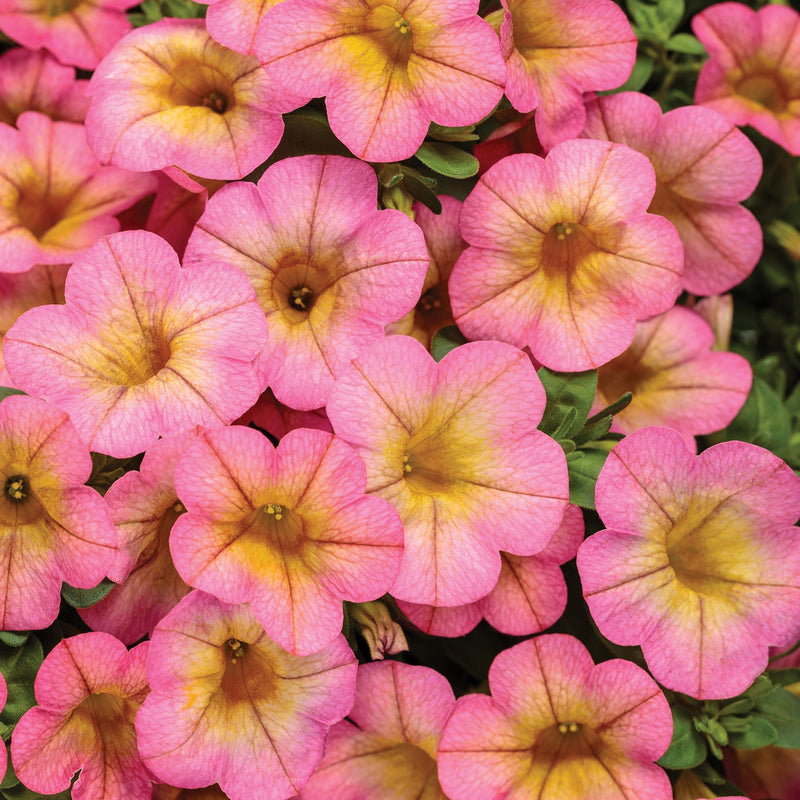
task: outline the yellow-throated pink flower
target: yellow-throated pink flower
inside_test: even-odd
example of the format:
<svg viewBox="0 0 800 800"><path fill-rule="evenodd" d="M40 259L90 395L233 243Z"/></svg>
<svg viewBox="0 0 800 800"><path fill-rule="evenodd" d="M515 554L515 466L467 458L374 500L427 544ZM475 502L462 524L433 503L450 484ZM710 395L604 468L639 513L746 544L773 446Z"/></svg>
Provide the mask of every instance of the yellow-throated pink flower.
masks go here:
<svg viewBox="0 0 800 800"><path fill-rule="evenodd" d="M322 755L329 727L343 719L352 706L356 679L356 659L341 634L317 654L300 657L286 652L268 637L247 604L228 605L198 590L187 595L157 626L152 636L146 672L152 691L137 713L136 726L140 751L146 765L158 779L178 787L193 789L217 784L232 799L284 800L294 795L308 779Z"/></svg>
<svg viewBox="0 0 800 800"><path fill-rule="evenodd" d="M668 774L654 763L668 748L672 733L672 718L667 700L653 679L641 668L626 660L614 659L595 665L586 647L572 636L552 634L532 638L500 653L489 668L490 697L476 693L460 698L444 730L438 753L439 778L449 800L485 800L490 797L508 800L564 800L568 798L673 800Z"/></svg>
<svg viewBox="0 0 800 800"><path fill-rule="evenodd" d="M501 565L500 550L527 556L543 550L558 527L569 498L564 453L552 439L536 429L545 407L545 393L528 355L501 342L474 342L452 350L438 364L418 341L408 336L391 336L363 352L337 380L326 409L335 432L352 445L367 464L367 491L391 502L399 512L405 528L405 548L399 575L390 590L397 598L426 605L463 605L485 596L496 585Z"/></svg>
<svg viewBox="0 0 800 800"><path fill-rule="evenodd" d="M329 122L335 135L360 159L384 162L412 157L425 137L431 121L447 126L473 125L491 112L502 97L506 71L497 37L486 22L477 15L479 0L343 0L333 3L323 0L282 0L263 17L256 38L256 52L271 79L289 88L299 85L311 96L325 96Z"/></svg>
<svg viewBox="0 0 800 800"><path fill-rule="evenodd" d="M34 686L37 705L26 712L14 729L11 744L12 763L16 774L27 788L46 795L68 790L76 772L81 772L71 789L71 796L77 800L150 800L151 780L138 752L133 718L149 690L144 668L149 644L145 642L129 651L109 633L91 632L63 639L48 653L37 674Z"/></svg>
<svg viewBox="0 0 800 800"><path fill-rule="evenodd" d="M510 155L487 170L464 202L460 220L462 236L469 244L454 266L449 285L454 318L467 339L498 339L520 347L528 346L537 362L558 371L578 371L597 367L624 351L632 342L636 321L669 309L680 292L684 252L676 229L664 217L645 213L655 191L655 172L646 157L627 146L600 141L570 140L555 146L544 159L531 154Z"/></svg>
<svg viewBox="0 0 800 800"><path fill-rule="evenodd" d="M586 601L598 628L608 639L622 645L640 645L651 673L663 686L702 699L728 698L743 692L767 666L768 646L794 644L800 636L797 608L800 597L800 530L793 526L800 515L800 480L791 468L767 450L738 440L720 443L694 456L677 431L653 426L634 432L613 447L596 484L596 508L607 529L591 535L579 548L577 562Z"/></svg>
<svg viewBox="0 0 800 800"><path fill-rule="evenodd" d="M750 125L794 155L800 155L800 13L795 9L777 4L769 4L756 11L739 2L724 2L711 5L692 18L692 29L708 51L710 57L701 70L695 90L695 103L714 109L735 125Z"/></svg>
<svg viewBox="0 0 800 800"><path fill-rule="evenodd" d="M266 343L266 324L250 284L236 268L210 264L183 271L173 249L155 234L143 231L125 231L100 240L72 265L66 280L66 306L38 306L22 315L2 340L6 366L16 385L30 394L53 401L68 412L80 434L93 450L117 457L128 457L143 451L161 436L182 432L197 425L218 426L229 424L254 403L263 388L252 363Z"/></svg>

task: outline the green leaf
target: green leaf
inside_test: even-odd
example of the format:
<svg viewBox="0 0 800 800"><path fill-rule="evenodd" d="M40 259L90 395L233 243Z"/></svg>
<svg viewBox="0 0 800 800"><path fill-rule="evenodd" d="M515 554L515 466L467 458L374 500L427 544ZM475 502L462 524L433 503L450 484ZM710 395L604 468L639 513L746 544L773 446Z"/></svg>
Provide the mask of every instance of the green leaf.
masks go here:
<svg viewBox="0 0 800 800"><path fill-rule="evenodd" d="M4 399L9 396L16 395L22 395L26 394L22 391L14 388L1 386L0 389L0 402Z"/></svg>
<svg viewBox="0 0 800 800"><path fill-rule="evenodd" d="M756 716L750 717L750 726L746 731L742 732L731 731L728 738L731 745L739 749L758 749L767 746L776 742L778 737L776 729L767 720L762 717Z"/></svg>
<svg viewBox="0 0 800 800"><path fill-rule="evenodd" d="M679 33L670 37L665 44L665 49L675 52L691 55L697 55L701 56L707 53L702 43L694 36L688 33Z"/></svg>
<svg viewBox="0 0 800 800"><path fill-rule="evenodd" d="M97 603L105 597L117 585L106 577L101 583L94 587L87 589L75 588L66 583L62 583L61 595L65 601L75 608L86 608Z"/></svg>
<svg viewBox="0 0 800 800"><path fill-rule="evenodd" d="M581 453L582 457L567 461L569 476L570 502L583 508L595 509L595 489L597 478L603 466L608 455L607 451L596 449L585 449L576 452Z"/></svg>
<svg viewBox="0 0 800 800"><path fill-rule="evenodd" d="M473 155L462 149L446 142L440 142L424 141L414 155L426 166L438 173L454 179L465 179L476 175L479 169L479 162Z"/></svg>
<svg viewBox="0 0 800 800"><path fill-rule="evenodd" d="M772 451L780 456L783 448L790 437L791 427L789 416L779 396L761 379L754 376L752 388L744 405L737 416L724 432L725 437L730 440L739 440L756 444Z"/></svg>
<svg viewBox="0 0 800 800"><path fill-rule="evenodd" d="M0 721L7 725L13 726L26 711L35 705L33 684L44 657L42 645L36 635L30 635L22 646L0 645L0 670L6 681L8 688L8 698L5 706L0 714Z"/></svg>
<svg viewBox="0 0 800 800"><path fill-rule="evenodd" d="M638 36L658 42L665 42L679 24L684 12L684 0L660 0L656 5L640 0L627 0L626 5L631 16L634 21Z"/></svg>
<svg viewBox="0 0 800 800"><path fill-rule="evenodd" d="M66 790L55 795L44 795L38 792L35 792L27 788L22 783L18 783L13 786L8 788L0 788L0 793L7 800L69 800L71 796L71 790Z"/></svg>
<svg viewBox="0 0 800 800"><path fill-rule="evenodd" d="M0 631L0 643L12 647L19 647L24 645L30 635L30 631Z"/></svg>
<svg viewBox="0 0 800 800"><path fill-rule="evenodd" d="M751 711L755 706L755 702L752 698L746 697L742 697L724 705L719 712L719 716L736 715L746 714Z"/></svg>
<svg viewBox="0 0 800 800"><path fill-rule="evenodd" d="M434 359L438 362L449 352L459 346L467 343L467 340L456 326L452 325L443 328L436 332L432 340L431 349Z"/></svg>
<svg viewBox="0 0 800 800"><path fill-rule="evenodd" d="M429 127L428 137L438 141L451 142L461 142L476 141L481 137L475 131L475 125L471 125L454 127L441 126L435 123L431 123Z"/></svg>
<svg viewBox="0 0 800 800"><path fill-rule="evenodd" d="M775 685L784 687L796 683L800 682L800 668L793 668L768 670L768 677Z"/></svg>
<svg viewBox="0 0 800 800"><path fill-rule="evenodd" d="M776 732L776 738L774 742L775 746L790 748L800 748L800 699L787 690L775 686L771 691L758 699L756 706L759 717L769 722Z"/></svg>
<svg viewBox="0 0 800 800"><path fill-rule="evenodd" d="M667 752L656 762L661 766L668 769L692 769L705 761L707 754L707 746L705 738L694 726L693 716L690 710L680 705L672 706L673 726L673 737Z"/></svg>
<svg viewBox="0 0 800 800"><path fill-rule="evenodd" d="M555 438L555 433L560 430L560 437L571 438L582 428L587 418L594 400L597 384L597 374L594 370L577 373L558 373L541 366L537 372L547 394L547 405L539 429ZM572 424L564 428L563 423L572 408L577 412L572 418Z"/></svg>

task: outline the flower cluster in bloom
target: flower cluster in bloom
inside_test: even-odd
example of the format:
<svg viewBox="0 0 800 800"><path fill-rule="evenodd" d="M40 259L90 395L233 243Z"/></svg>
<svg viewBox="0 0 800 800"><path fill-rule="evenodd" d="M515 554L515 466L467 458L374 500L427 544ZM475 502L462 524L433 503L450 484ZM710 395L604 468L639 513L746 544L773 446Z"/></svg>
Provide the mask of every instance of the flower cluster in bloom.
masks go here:
<svg viewBox="0 0 800 800"><path fill-rule="evenodd" d="M643 0L0 0L0 737L0 800L250 800L799 800L800 761L800 167L800 13L783 3Z"/></svg>

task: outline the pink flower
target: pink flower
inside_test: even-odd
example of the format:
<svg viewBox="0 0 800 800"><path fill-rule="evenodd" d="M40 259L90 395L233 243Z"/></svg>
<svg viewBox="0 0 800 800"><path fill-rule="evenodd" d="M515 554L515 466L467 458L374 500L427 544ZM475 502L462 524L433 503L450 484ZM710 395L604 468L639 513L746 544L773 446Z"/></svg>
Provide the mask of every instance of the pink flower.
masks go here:
<svg viewBox="0 0 800 800"><path fill-rule="evenodd" d="M675 225L684 245L685 260L683 286L689 292L704 295L716 294L730 289L749 275L762 254L762 231L757 219L738 203L754 192L762 173L761 157L751 141L723 117L707 108L691 106L674 109L663 115L657 102L643 94L626 92L598 98L588 103L585 135L595 139L605 139L625 144L647 155L656 170L656 192L648 210L666 217Z"/></svg>
<svg viewBox="0 0 800 800"><path fill-rule="evenodd" d="M51 794L69 789L74 774L80 769L80 774L72 789L73 800L149 800L151 793L150 777L139 756L134 729L134 715L148 692L145 664L149 643L143 643L130 651L109 634L92 632L64 639L51 650L40 667L34 686L38 705L25 713L13 731L11 753L15 772L25 786L36 792Z"/></svg>
<svg viewBox="0 0 800 800"><path fill-rule="evenodd" d="M110 593L96 604L79 610L80 617L93 629L108 632L127 644L135 642L152 631L154 627L190 590L177 573L169 549L169 537L175 521L186 510L177 497L174 481L175 466L180 456L199 436L194 430L185 433L160 439L147 450L138 471L129 471L113 483L105 496L114 523L119 535L118 570L121 576Z"/></svg>
<svg viewBox="0 0 800 800"><path fill-rule="evenodd" d="M348 157L308 155L279 161L268 168L257 186L244 182L223 187L210 201L187 246L184 262L187 267L217 263L235 264L249 277L267 318L270 334L268 347L261 360L277 400L297 409L308 410L324 406L335 378L365 346L384 338L384 327L407 313L418 300L429 259L422 232L403 212L377 209L377 179L371 167Z"/></svg>
<svg viewBox="0 0 800 800"><path fill-rule="evenodd" d="M695 91L695 103L714 109L735 125L750 125L794 155L800 155L800 14L792 8L771 4L755 11L741 3L725 2L708 7L692 18L692 28L711 56L700 72Z"/></svg>
<svg viewBox="0 0 800 800"><path fill-rule="evenodd" d="M295 106L282 99L273 89L272 83L260 68L255 57L238 54L212 41L201 19L164 19L137 29L123 39L103 61L93 75L90 86L93 98L86 120L88 143L100 159L133 170L154 170L173 164L201 177L225 179L242 178L270 156L283 134L281 112Z"/></svg>
<svg viewBox="0 0 800 800"><path fill-rule="evenodd" d="M355 702L346 719L338 723L331 729L324 757L299 796L304 800L316 800L323 797L335 797L339 800L364 800L369 797L384 800L447 800L439 784L436 766L436 751L446 722L455 704L453 692L447 680L433 669L391 661L363 664L358 667Z"/></svg>
<svg viewBox="0 0 800 800"><path fill-rule="evenodd" d="M597 90L610 90L622 85L631 73L636 57L637 39L623 11L612 0L502 0L503 10L495 12L490 18L499 29L508 71L505 93L512 106L523 113L536 109L535 124L539 140L548 149L559 142L577 136L584 124L583 92Z"/></svg>
<svg viewBox="0 0 800 800"><path fill-rule="evenodd" d="M66 414L49 404L27 396L11 396L0 402L0 481L3 487L0 505L0 630L42 629L50 625L58 615L62 581L81 589L96 586L106 575L119 577L112 567L116 553L117 538L103 499L95 490L84 485L93 469L90 454Z"/></svg>
<svg viewBox="0 0 800 800"><path fill-rule="evenodd" d="M487 23L477 15L479 0L365 0L345 0L333 4L324 0L282 0L263 17L256 39L256 51L269 76L284 87L301 86L310 96L325 96L332 132L358 157L370 161L400 161L413 155L424 140L431 121L447 126L473 125L491 112L502 97L506 73L497 38Z"/></svg>
<svg viewBox="0 0 800 800"><path fill-rule="evenodd" d="M680 292L684 249L673 226L662 217L645 213L656 186L652 167L646 157L623 145L585 140L571 140L555 146L545 159L530 154L509 155L486 172L464 202L460 220L462 235L469 245L454 266L449 285L454 318L469 339L496 339L530 349L537 362L561 372L592 369L625 351L634 337L635 321L669 309Z"/></svg>
<svg viewBox="0 0 800 800"><path fill-rule="evenodd" d="M595 411L601 410L627 392L633 392L633 399L628 407L614 416L613 430L626 433L653 425L663 425L678 431L692 451L696 448L694 436L720 430L732 421L747 399L752 380L752 371L746 359L734 353L712 351L714 333L696 312L681 306L675 306L665 313L638 323L633 343L624 353L598 369L598 383Z"/></svg>
<svg viewBox="0 0 800 800"><path fill-rule="evenodd" d="M595 665L587 649L576 639L561 633L532 638L498 654L488 673L492 696L473 694L460 698L445 728L438 751L439 777L449 800L484 800L501 797L505 800L563 800L567 798L647 798L651 800L672 800L672 791L666 772L652 763L666 751L672 735L672 719L668 703L656 683L644 670L629 661L614 659Z"/></svg>
<svg viewBox="0 0 800 800"><path fill-rule="evenodd" d="M581 510L577 506L567 505L561 524L546 547L536 555L523 557L501 552L502 566L497 584L487 596L469 605L450 607L438 607L414 604L400 600L397 605L413 624L425 632L435 636L456 637L469 633L483 617L497 630L510 635L523 636L541 632L555 623L564 612L567 602L567 587L559 565L573 559L584 536L584 522Z"/></svg>
<svg viewBox="0 0 800 800"><path fill-rule="evenodd" d="M88 80L76 80L74 68L63 66L45 50L34 51L15 47L0 56L0 122L14 125L19 115L28 110L34 110L49 115L52 119L82 123L90 102L87 92Z"/></svg>
<svg viewBox="0 0 800 800"><path fill-rule="evenodd" d="M196 425L219 426L228 424L254 403L263 387L256 378L252 362L265 344L266 326L251 286L237 270L217 264L182 271L173 249L153 233L127 230L98 242L71 267L66 284L66 305L37 307L23 314L2 340L6 365L16 385L26 392L53 401L68 412L80 434L93 450L117 457L133 456L153 444L157 438L191 429Z"/></svg>
<svg viewBox="0 0 800 800"><path fill-rule="evenodd" d="M329 645L339 633L343 622L342 600L360 602L377 599L388 590L398 570L403 546L401 521L389 503L364 494L364 466L352 449L340 439L322 431L299 429L287 432L276 449L260 432L241 426L205 431L179 461L175 471L175 486L188 513L177 520L170 537L170 547L177 570L187 584L212 594L227 603L248 602L269 636L285 649L297 654L311 654Z"/></svg>
<svg viewBox="0 0 800 800"><path fill-rule="evenodd" d="M333 432L324 408L305 411L299 411L285 406L278 401L271 390L267 389L259 398L255 405L236 421L237 424L249 425L253 424L277 439L281 439L291 430L298 428L310 428L325 431L329 433Z"/></svg>
<svg viewBox="0 0 800 800"><path fill-rule="evenodd" d="M124 11L137 4L135 0L68 0L64 2L53 3L40 0L0 0L0 29L12 39L33 50L45 48L64 64L89 70L94 69L112 48L132 27Z"/></svg>
<svg viewBox="0 0 800 800"><path fill-rule="evenodd" d="M139 175L114 167L103 167L86 146L84 126L75 123L55 122L39 112L29 111L19 115L16 128L0 123L0 149L4 154L0 167L0 272L23 272L38 264L71 263L92 244L103 236L119 230L119 224L113 214L126 208L154 189L155 181L151 175Z"/></svg>
<svg viewBox="0 0 800 800"><path fill-rule="evenodd" d="M461 605L484 597L497 582L501 563L499 550L527 556L543 550L554 533L566 508L568 492L564 451L536 427L545 407L545 393L527 354L498 342L476 342L454 349L437 364L420 343L408 336L392 336L361 354L336 383L326 410L335 431L355 448L367 465L367 490L393 503L405 525L405 548L399 575L389 591L399 599L430 605Z"/></svg>
<svg viewBox="0 0 800 800"><path fill-rule="evenodd" d="M147 670L152 691L135 719L143 761L158 779L179 787L200 788L216 783L233 800L257 797L261 800L284 800L296 793L309 777L322 756L329 727L342 719L352 706L356 675L356 660L341 634L319 653L302 657L291 655L268 638L247 604L229 606L197 590L186 596L154 630Z"/></svg>
<svg viewBox="0 0 800 800"><path fill-rule="evenodd" d="M577 563L587 604L600 631L614 643L640 646L653 676L666 687L704 700L731 697L745 690L767 665L768 646L794 643L800 635L796 611L800 596L800 531L792 526L800 514L800 478L776 456L754 445L733 441L715 445L695 457L677 432L666 428L647 428L626 436L611 452L596 484L597 510L608 529L588 537L578 552Z"/></svg>

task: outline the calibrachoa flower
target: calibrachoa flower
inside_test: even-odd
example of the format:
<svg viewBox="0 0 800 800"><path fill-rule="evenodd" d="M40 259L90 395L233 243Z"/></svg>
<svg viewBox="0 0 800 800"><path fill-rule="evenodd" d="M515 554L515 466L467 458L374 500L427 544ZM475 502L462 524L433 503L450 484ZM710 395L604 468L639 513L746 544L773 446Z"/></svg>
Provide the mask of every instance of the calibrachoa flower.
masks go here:
<svg viewBox="0 0 800 800"><path fill-rule="evenodd" d="M29 111L18 116L17 128L0 123L0 150L4 155L0 165L0 272L23 272L38 264L72 263L79 254L104 235L119 231L119 224L113 215L130 206L155 188L155 179L149 175L136 174L114 167L102 167L85 143L85 127L76 123L54 121L39 112Z"/></svg>
<svg viewBox="0 0 800 800"><path fill-rule="evenodd" d="M214 40L234 51L244 54L254 54L256 35L261 20L265 14L282 0L196 0L208 5L206 20L207 29Z"/></svg>
<svg viewBox="0 0 800 800"><path fill-rule="evenodd" d="M299 796L304 800L318 800L323 797L334 797L338 800L363 800L368 797L390 800L447 800L439 784L436 766L436 752L444 726L455 704L454 692L445 678L430 668L392 661L363 664L358 667L355 701L346 718L331 728L324 757Z"/></svg>
<svg viewBox="0 0 800 800"><path fill-rule="evenodd" d="M405 548L400 572L390 591L401 600L430 605L461 605L484 597L496 584L501 564L500 549L525 556L539 552L548 544L560 522L569 497L564 453L552 439L536 429L545 406L545 393L527 354L500 342L475 342L454 349L438 365L419 342L408 336L391 336L358 356L333 388L327 410L335 432L355 447L367 465L367 490L391 502L397 508L405 526Z"/></svg>
<svg viewBox="0 0 800 800"><path fill-rule="evenodd" d="M645 213L655 190L654 170L645 156L623 145L587 140L571 140L555 146L545 159L530 154L509 155L486 172L464 202L460 220L462 235L470 245L455 263L449 285L453 316L467 339L499 339L521 347L529 346L536 361L558 371L578 371L597 367L624 351L634 337L635 321L669 309L680 292L684 250L674 226L662 217Z"/></svg>
<svg viewBox="0 0 800 800"><path fill-rule="evenodd" d="M584 522L582 512L577 506L569 505L566 509L560 526L544 549L534 556L516 556L501 552L502 566L497 584L487 596L469 605L449 607L418 605L399 600L398 607L416 626L425 632L436 636L455 637L463 635L472 630L483 617L497 630L507 634L521 636L541 632L555 623L561 616L567 604L567 587L559 565L573 559L584 536Z"/></svg>
<svg viewBox="0 0 800 800"><path fill-rule="evenodd" d="M271 638L292 653L309 654L328 646L338 634L343 622L342 600L361 602L376 599L388 590L399 568L403 545L401 520L388 502L364 494L365 467L352 448L328 432L300 428L287 433L276 448L260 432L241 426L205 431L177 463L174 485L188 513L177 520L170 535L170 547L177 570L188 584L219 597L224 602L250 602L254 614Z"/></svg>
<svg viewBox="0 0 800 800"><path fill-rule="evenodd" d="M401 333L411 335L429 349L434 335L441 328L454 324L447 287L450 274L456 260L466 245L461 236L458 222L462 203L453 197L442 195L438 197L442 207L440 214L435 214L420 202L413 205L414 219L423 232L430 257L430 261L422 288L422 294L414 309L401 320L386 327L387 333Z"/></svg>
<svg viewBox="0 0 800 800"><path fill-rule="evenodd" d="M256 51L269 76L287 88L299 85L312 96L325 96L330 126L336 136L360 159L385 162L411 157L423 142L431 121L446 126L472 125L491 112L502 97L506 71L497 37L486 22L477 15L479 0L365 0L345 0L335 3L324 0L282 0L263 17L256 39Z"/></svg>
<svg viewBox="0 0 800 800"><path fill-rule="evenodd" d="M307 780L322 756L329 727L342 719L352 706L356 679L356 659L341 634L317 654L301 657L291 655L269 639L247 604L229 605L197 590L186 596L157 626L152 637L147 672L152 691L137 715L136 726L142 758L158 779L177 787L198 788L216 783L233 800L257 797L261 800L284 800L294 795Z"/></svg>
<svg viewBox="0 0 800 800"><path fill-rule="evenodd" d="M73 800L150 800L152 781L139 756L134 728L134 715L149 691L144 667L150 643L146 642L128 651L122 643L106 633L90 632L62 640L48 653L37 674L34 686L37 706L26 712L15 727L11 743L12 762L16 774L25 786L36 792L52 794L68 789L76 772L81 772L71 789Z"/></svg>
<svg viewBox="0 0 800 800"><path fill-rule="evenodd" d="M188 267L218 262L236 265L247 275L268 318L270 337L261 365L269 372L270 387L279 401L302 411L324 406L335 378L365 346L384 337L384 327L405 315L418 302L429 259L422 232L405 214L396 210L377 210L377 178L369 165L341 156L310 155L278 161L267 170L257 185L242 183L227 185L212 197L187 246L183 263Z"/></svg>
<svg viewBox="0 0 800 800"><path fill-rule="evenodd" d="M623 11L611 0L502 0L502 9L489 18L499 30L508 72L505 93L512 106L523 113L536 109L535 124L539 140L548 149L557 143L578 135L584 123L583 92L613 89L623 84L631 73L636 57L637 39Z"/></svg>
<svg viewBox="0 0 800 800"><path fill-rule="evenodd" d="M439 778L450 800L484 800L501 797L505 800L559 800L590 797L594 800L672 800L672 791L666 772L652 763L666 751L672 735L672 719L668 703L656 683L643 669L628 661L614 659L595 665L587 649L576 639L559 633L532 638L498 654L488 672L492 697L474 694L460 698L445 728L438 752Z"/></svg>
<svg viewBox="0 0 800 800"><path fill-rule="evenodd" d="M713 108L735 125L750 125L794 155L800 155L800 14L791 8L780 5L769 4L756 11L739 2L726 2L712 5L693 17L691 27L710 55L699 74L695 92L695 103Z"/></svg>
<svg viewBox="0 0 800 800"><path fill-rule="evenodd" d="M662 115L659 103L647 96L633 91L596 98L588 103L585 135L595 139L605 139L625 144L647 155L656 172L656 192L648 211L667 217L675 226L683 241L685 257L683 287L694 294L709 295L728 290L750 274L761 255L763 238L760 224L751 212L740 205L756 188L762 173L761 156L748 138L723 117L710 109L694 106L676 108Z"/></svg>
<svg viewBox="0 0 800 800"><path fill-rule="evenodd" d="M197 432L192 431L158 440L146 452L139 469L128 472L114 482L104 497L119 535L117 569L121 576L110 593L96 604L78 611L81 617L93 629L108 632L127 644L135 642L147 634L190 590L180 577L173 564L169 548L169 538L174 522L186 510L177 497L174 481L174 470L179 457L199 437Z"/></svg>
<svg viewBox="0 0 800 800"><path fill-rule="evenodd" d="M89 450L78 436L66 413L40 400L24 396L9 396L0 403L0 549L0 630L42 629L50 625L58 614L62 581L81 589L96 586L106 576L119 577L112 567L116 553L117 536L102 497L93 489L83 485L93 471Z"/></svg>
<svg viewBox="0 0 800 800"><path fill-rule="evenodd" d="M126 231L102 239L72 265L66 281L66 306L41 306L24 313L2 340L6 365L16 385L28 393L51 400L67 411L79 432L93 450L117 457L132 456L146 449L161 436L182 432L197 425L218 426L229 424L255 402L263 386L257 381L252 361L264 347L267 327L250 285L237 269L220 265L198 266L191 270L180 269L175 252L157 235L142 231Z"/></svg>
<svg viewBox="0 0 800 800"><path fill-rule="evenodd" d="M15 48L0 55L0 122L14 125L18 116L26 110L40 111L55 120L83 122L89 103L86 80L76 80L74 68L62 65L45 50L34 51L23 48Z"/></svg>
<svg viewBox="0 0 800 800"><path fill-rule="evenodd" d="M769 452L752 444L732 441L713 446L696 456L688 450L679 433L667 428L647 428L626 436L611 452L595 486L597 510L608 529L592 535L580 546L577 561L586 602L601 633L621 645L640 645L651 673L663 686L702 699L728 698L744 691L767 665L768 646L794 643L800 635L797 607L800 600L800 530L792 526L800 514L800 480L788 465Z"/></svg>
<svg viewBox="0 0 800 800"><path fill-rule="evenodd" d="M138 3L133 0L0 0L0 29L14 40L31 49L47 48L61 63L89 70L94 69L119 39L132 29L125 11Z"/></svg>
<svg viewBox="0 0 800 800"><path fill-rule="evenodd" d="M164 19L137 29L123 39L103 61L91 79L92 102L86 119L88 143L101 160L134 170L154 170L173 164L205 178L231 179L244 177L271 154L283 134L282 112L296 106L294 94L289 102L274 89L273 82L263 73L255 57L238 54L211 40L202 19Z"/></svg>
<svg viewBox="0 0 800 800"><path fill-rule="evenodd" d="M634 341L624 353L598 369L598 384L594 410L598 412L627 392L632 392L633 398L629 406L614 416L612 430L627 433L652 425L663 425L678 431L691 449L695 449L694 435L711 433L724 427L732 421L745 402L752 382L752 370L747 360L737 354L713 351L714 332L696 312L681 306L675 306L665 313L637 323Z"/></svg>

